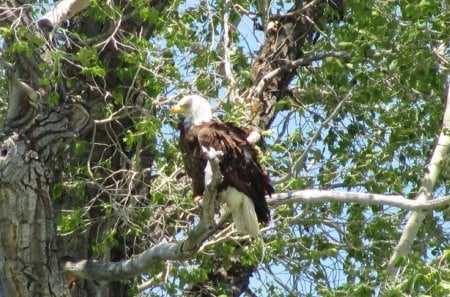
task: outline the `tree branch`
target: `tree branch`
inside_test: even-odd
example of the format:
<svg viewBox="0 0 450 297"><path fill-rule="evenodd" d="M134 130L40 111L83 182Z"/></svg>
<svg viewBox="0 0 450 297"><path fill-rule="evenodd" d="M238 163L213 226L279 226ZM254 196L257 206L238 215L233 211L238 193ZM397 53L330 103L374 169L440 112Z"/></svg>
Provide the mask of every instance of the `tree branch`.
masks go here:
<svg viewBox="0 0 450 297"><path fill-rule="evenodd" d="M161 243L153 247L146 250L142 253L130 259L117 262L104 262L92 260L84 260L77 262L66 262L64 268L65 272L79 279L105 280L110 281L123 279L135 276L135 275L148 269L153 265L161 261L174 260L180 260L189 256L190 253L182 253L182 248L183 242L177 243Z"/></svg>
<svg viewBox="0 0 450 297"><path fill-rule="evenodd" d="M229 24L231 5L231 0L225 0L225 9L223 19L223 41L222 45L224 50L223 55L224 71L225 77L229 82L232 88L230 89L234 89L235 80L232 72L232 68L230 54L230 24Z"/></svg>
<svg viewBox="0 0 450 297"><path fill-rule="evenodd" d="M149 269L151 266L163 261L185 260L193 257L204 242L213 234L225 223L225 219L220 220L219 224L215 224L214 218L215 210L215 202L217 194L217 188L222 178L219 166L219 160L215 158L209 161L211 166L212 176L211 182L207 186L205 190L202 205L202 215L198 224L188 235L184 241L170 243L166 242L160 243L150 248L130 259L117 262L105 262L93 260L82 260L78 262L66 262L64 268L65 273L72 278L79 279L88 279L102 281L107 281L118 280L132 277Z"/></svg>
<svg viewBox="0 0 450 297"><path fill-rule="evenodd" d="M132 277L147 270L152 266L162 261L181 261L194 257L203 242L219 229L230 216L225 215L218 224L214 224L214 202L217 192L217 186L220 179L218 163L212 162L214 180L205 192L204 199L202 206L204 214L201 218L199 223L184 241L172 243L163 242L130 259L118 262L107 262L84 260L77 262L66 262L64 270L69 274L77 278L110 281ZM274 194L268 199L269 205L274 206L286 204L301 203L305 204L312 203L335 202L348 203L352 202L367 205L387 205L409 210L428 210L450 204L450 196L446 196L430 201L411 200L399 195L386 195L366 193L313 190L303 190Z"/></svg>
<svg viewBox="0 0 450 297"><path fill-rule="evenodd" d="M202 209L202 215L199 223L195 229L189 234L187 239L183 243L181 249L187 252L191 251L195 252L200 248L202 243L217 230L218 226L215 226L214 218L215 212L215 202L217 195L217 188L222 179L222 176L220 171L219 162L218 158L215 158L208 161L211 167L212 174L212 178L210 182L205 184L207 185L205 189L203 200L201 205Z"/></svg>
<svg viewBox="0 0 450 297"><path fill-rule="evenodd" d="M38 21L40 26L47 26L51 29L57 27L62 23L77 14L81 11L89 6L92 0L62 0L55 5L55 7L42 16Z"/></svg>
<svg viewBox="0 0 450 297"><path fill-rule="evenodd" d="M273 180L273 184L278 184L284 182L290 178L297 175L300 170L303 166L307 156L314 143L318 139L321 134L322 129L328 125L330 121L334 118L344 105L352 96L353 93L351 89L348 94L342 99L333 111L321 124L313 136L309 141L306 147L298 158L291 167L288 173L274 181Z"/></svg>
<svg viewBox="0 0 450 297"><path fill-rule="evenodd" d="M8 101L8 110L6 118L9 124L13 124L15 126L28 122L33 117L35 112L38 107L38 94L30 85L19 79L18 72L13 64L5 60L1 54L0 56L0 66L5 69L8 79L9 88Z"/></svg>
<svg viewBox="0 0 450 297"><path fill-rule="evenodd" d="M350 54L346 52L327 52L323 53L319 53L311 55L307 57L298 59L298 60L286 62L284 65L271 71L264 75L262 79L258 83L254 90L254 97L260 97L267 87L271 81L280 75L280 73L290 70L294 70L301 66L306 66L310 64L315 61L321 60L327 57L332 57L342 59L350 59Z"/></svg>
<svg viewBox="0 0 450 297"><path fill-rule="evenodd" d="M450 143L450 86L447 86L447 91L446 104L441 132L434 151L425 174L422 180L420 191L415 200L422 203L432 199L432 193L440 173L440 164L444 161L448 154ZM394 250L388 264L388 270L392 276L398 272L394 264L399 257L407 255L410 252L412 244L425 217L425 212L421 211L414 211L408 220L397 245Z"/></svg>
<svg viewBox="0 0 450 297"><path fill-rule="evenodd" d="M267 197L268 204L272 206L276 206L280 205L298 203L306 204L313 203L333 202L348 203L352 202L367 205L383 205L392 206L407 210L412 210L416 211L421 210L428 210L433 209L450 204L450 196L445 196L429 201L421 201L408 199L400 195L388 195L354 192L344 192L321 190L299 190L301 191L296 191L273 194L271 197Z"/></svg>

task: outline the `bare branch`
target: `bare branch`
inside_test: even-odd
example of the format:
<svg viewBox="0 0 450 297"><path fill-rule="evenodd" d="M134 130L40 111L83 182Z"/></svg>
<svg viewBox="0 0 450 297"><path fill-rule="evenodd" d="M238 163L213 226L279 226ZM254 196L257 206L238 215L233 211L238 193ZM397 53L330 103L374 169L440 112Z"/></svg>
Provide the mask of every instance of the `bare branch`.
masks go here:
<svg viewBox="0 0 450 297"><path fill-rule="evenodd" d="M444 196L434 200L428 201L421 201L408 199L400 195L386 195L369 193L351 192L345 192L321 190L302 190L296 191L274 194L270 197L267 197L268 204L272 206L276 206L280 205L298 203L306 204L313 203L333 202L348 203L352 202L367 205L383 205L392 206L407 210L428 210L433 209L450 204L450 196Z"/></svg>
<svg viewBox="0 0 450 297"><path fill-rule="evenodd" d="M209 160L211 165L212 173L212 180L206 188L204 194L202 205L202 209L203 213L197 226L190 232L185 240L179 242L171 243L164 242L150 248L138 255L130 259L118 262L106 262L91 260L84 260L77 262L66 262L64 268L65 272L72 277L81 279L104 280L118 280L134 276L144 271L148 270L151 266L163 261L185 260L193 257L204 242L222 226L229 217L226 214L217 225L214 220L215 206L215 201L217 194L217 187L222 178L220 173L219 162L217 159Z"/></svg>
<svg viewBox="0 0 450 297"><path fill-rule="evenodd" d="M224 70L226 79L229 80L231 86L233 87L235 82L235 80L232 71L230 53L230 28L229 19L230 15L231 1L227 0L225 6L225 10L223 18L223 38L224 58L223 56L224 62ZM232 100L234 99L233 97Z"/></svg>
<svg viewBox="0 0 450 297"><path fill-rule="evenodd" d="M262 78L254 89L254 97L260 97L267 87L271 81L277 77L281 73L289 70L293 70L301 66L306 66L315 61L321 60L328 57L332 57L342 59L349 59L350 55L346 52L326 52L324 53L320 53L316 54L303 58L293 61L288 62L282 66L264 75L264 77Z"/></svg>
<svg viewBox="0 0 450 297"><path fill-rule="evenodd" d="M441 164L448 155L450 144L450 86L447 86L447 92L446 105L441 132L434 151L425 174L422 180L420 191L416 199L416 201L423 203L433 198L432 193L440 173L440 168ZM425 217L426 212L420 211L415 211L410 216L399 241L388 263L388 269L392 276L398 272L394 266L397 259L402 256L406 255L410 252L412 244Z"/></svg>
<svg viewBox="0 0 450 297"><path fill-rule="evenodd" d="M198 224L185 240L173 243L163 242L130 259L118 262L107 262L83 260L78 262L66 262L64 270L69 274L77 278L99 280L117 280L135 276L162 261L181 261L194 257L198 250L202 247L202 243L220 228L230 216L227 214L223 216L219 223L215 224L213 219L214 211L214 202L217 192L217 186L220 181L220 173L217 162L212 162L214 180L205 192L204 199L202 206L204 214ZM399 195L386 195L366 193L313 190L303 190L274 194L268 198L269 205L274 206L285 204L301 203L305 204L312 203L335 202L348 203L352 202L367 205L387 205L409 210L428 210L450 204L450 196L446 196L430 201L411 200Z"/></svg>
<svg viewBox="0 0 450 297"><path fill-rule="evenodd" d="M80 279L109 280L118 280L134 276L137 274L146 270L160 261L175 260L180 260L188 256L193 252L185 253L181 252L181 249L183 242L177 243L161 243L153 247L146 250L142 253L130 259L118 262L107 262L83 260L78 262L66 262L64 268L65 272L74 276Z"/></svg>
<svg viewBox="0 0 450 297"><path fill-rule="evenodd" d="M184 242L182 246L182 251L196 251L207 238L213 234L216 229L214 228L215 200L217 196L217 188L222 179L222 176L220 172L219 161L218 159L213 159L208 161L211 166L212 175L212 179L210 183L206 186L202 203L201 205L203 214L197 227L189 234L187 239Z"/></svg>

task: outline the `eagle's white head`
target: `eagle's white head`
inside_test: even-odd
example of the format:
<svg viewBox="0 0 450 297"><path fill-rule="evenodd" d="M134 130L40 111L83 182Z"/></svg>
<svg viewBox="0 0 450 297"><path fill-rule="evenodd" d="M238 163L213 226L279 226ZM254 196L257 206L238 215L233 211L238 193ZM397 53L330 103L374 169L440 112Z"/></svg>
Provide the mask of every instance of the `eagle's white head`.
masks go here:
<svg viewBox="0 0 450 297"><path fill-rule="evenodd" d="M193 125L198 125L202 123L207 122L212 120L212 109L210 105L207 100L203 97L198 95L189 95L183 97L176 105L172 107L171 112L174 113L179 113L185 115L184 123L186 127Z"/></svg>

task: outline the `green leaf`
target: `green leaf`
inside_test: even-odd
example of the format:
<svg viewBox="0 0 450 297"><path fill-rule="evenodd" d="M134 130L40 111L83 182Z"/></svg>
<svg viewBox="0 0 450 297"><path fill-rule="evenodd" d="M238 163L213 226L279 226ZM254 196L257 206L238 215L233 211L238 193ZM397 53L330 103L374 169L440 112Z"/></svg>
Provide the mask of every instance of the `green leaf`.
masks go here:
<svg viewBox="0 0 450 297"><path fill-rule="evenodd" d="M91 67L83 67L81 71L82 74L90 74L94 76L101 77L101 78L106 76L106 70L103 68L99 66L95 66Z"/></svg>
<svg viewBox="0 0 450 297"><path fill-rule="evenodd" d="M152 7L145 7L138 11L141 18L148 21L152 24L158 24L159 20L159 16L160 14L158 10Z"/></svg>

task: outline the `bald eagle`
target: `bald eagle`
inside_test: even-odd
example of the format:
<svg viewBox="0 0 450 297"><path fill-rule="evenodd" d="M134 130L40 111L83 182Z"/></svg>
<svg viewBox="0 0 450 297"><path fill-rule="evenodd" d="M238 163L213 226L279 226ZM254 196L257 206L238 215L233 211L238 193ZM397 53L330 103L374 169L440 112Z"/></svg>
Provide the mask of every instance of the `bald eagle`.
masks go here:
<svg viewBox="0 0 450 297"><path fill-rule="evenodd" d="M180 148L183 155L183 159L186 172L191 179L194 197L202 196L205 189L205 171L208 180L208 155L212 152L220 152L220 159L219 166L223 179L218 186L218 199L226 203L231 212L234 224L238 232L252 236L257 236L259 232L259 222L266 224L270 221L270 214L265 196L274 193L274 189L271 184L268 176L257 161L257 152L254 147L255 135L230 123L221 122L213 118L211 106L206 99L198 95L190 95L184 97L171 109L172 113L179 113L184 115L184 119L179 123L180 137Z"/></svg>

